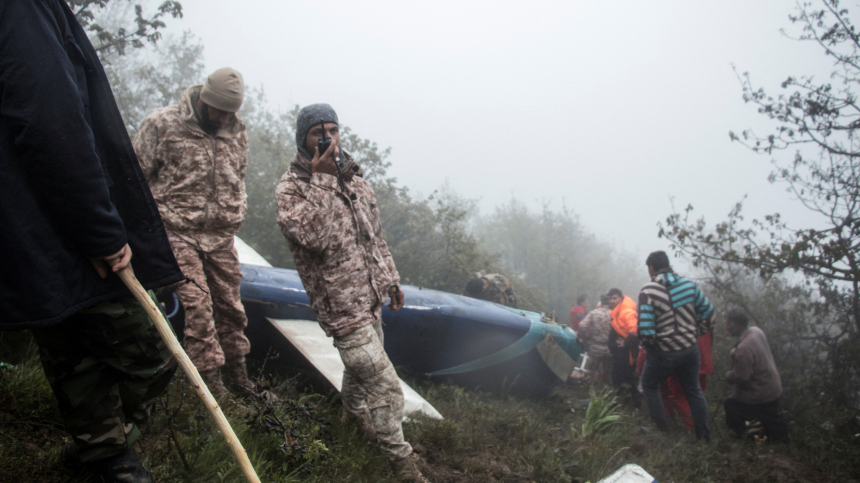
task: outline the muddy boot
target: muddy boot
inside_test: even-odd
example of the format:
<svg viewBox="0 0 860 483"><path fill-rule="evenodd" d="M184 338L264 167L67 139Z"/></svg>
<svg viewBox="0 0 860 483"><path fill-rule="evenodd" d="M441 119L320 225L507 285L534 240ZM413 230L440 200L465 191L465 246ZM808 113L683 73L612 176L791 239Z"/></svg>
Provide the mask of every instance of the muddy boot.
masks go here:
<svg viewBox="0 0 860 483"><path fill-rule="evenodd" d="M347 424L353 424L357 426L359 434L362 438L371 443L375 443L377 439L376 431L370 423L368 419L357 416L344 409L343 410L341 421Z"/></svg>
<svg viewBox="0 0 860 483"><path fill-rule="evenodd" d="M228 361L225 366L227 374L229 389L235 394L245 398L249 398L255 396L256 386L248 377L246 362L244 357L239 359Z"/></svg>
<svg viewBox="0 0 860 483"><path fill-rule="evenodd" d="M141 464L134 448L127 448L124 453L93 462L98 468L102 481L108 483L153 483L150 472Z"/></svg>
<svg viewBox="0 0 860 483"><path fill-rule="evenodd" d="M62 446L60 456L61 460L66 467L70 469L80 469L83 465L78 455L79 451L76 444L73 442L67 442Z"/></svg>
<svg viewBox="0 0 860 483"><path fill-rule="evenodd" d="M228 392L222 381L221 377L220 368L216 368L205 372L200 372L201 377L209 389L210 392L217 401L222 404L228 399Z"/></svg>
<svg viewBox="0 0 860 483"><path fill-rule="evenodd" d="M418 455L413 452L411 455L399 461L394 462L392 465L397 477L397 481L405 483L429 483L429 481L424 477L419 468L419 466L423 466L424 463Z"/></svg>

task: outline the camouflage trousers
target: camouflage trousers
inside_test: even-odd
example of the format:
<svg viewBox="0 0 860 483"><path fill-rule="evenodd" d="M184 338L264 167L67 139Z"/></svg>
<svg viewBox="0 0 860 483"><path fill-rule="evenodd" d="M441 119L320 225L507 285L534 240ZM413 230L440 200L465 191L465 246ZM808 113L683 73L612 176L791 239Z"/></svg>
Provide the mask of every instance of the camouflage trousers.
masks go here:
<svg viewBox="0 0 860 483"><path fill-rule="evenodd" d="M345 336L334 337L334 344L338 349L345 367L341 392L341 396L345 410L354 416L370 423L376 432L377 439L390 461L397 461L407 457L412 453L412 446L404 440L402 428L404 398L399 379L390 360L384 350L381 320L378 319L371 324L364 326Z"/></svg>
<svg viewBox="0 0 860 483"><path fill-rule="evenodd" d="M250 343L243 332L248 323L240 297L241 272L237 252L232 243L215 251L205 252L187 242L170 236L172 249L183 273L195 281L206 293L193 284L178 284L174 289L185 311L184 347L189 357L200 372L216 369L225 364L225 359L229 361L243 358L250 350Z"/></svg>
<svg viewBox="0 0 860 483"><path fill-rule="evenodd" d="M76 314L54 326L31 330L38 345L43 368L56 397L65 427L77 444L81 461L92 461L122 453L140 437L140 427L147 421L156 398L164 392L177 367L176 363L142 306L131 295L113 301L105 302Z"/></svg>

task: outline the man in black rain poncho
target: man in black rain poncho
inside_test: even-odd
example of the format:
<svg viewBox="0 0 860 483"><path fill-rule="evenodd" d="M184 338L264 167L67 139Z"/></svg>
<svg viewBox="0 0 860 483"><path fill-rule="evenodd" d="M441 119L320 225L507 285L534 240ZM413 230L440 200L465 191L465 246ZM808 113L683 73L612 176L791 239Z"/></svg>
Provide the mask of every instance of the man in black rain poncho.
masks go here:
<svg viewBox="0 0 860 483"><path fill-rule="evenodd" d="M0 276L0 330L32 329L46 374L57 399L61 415L82 461L95 463L105 481L148 482L152 478L139 461L133 447L156 397L162 393L177 367L146 314L117 277L109 273L129 266L133 251L136 276L147 289L179 282L183 278L171 251L159 214L143 177L108 82L95 51L66 3L60 0L3 0L0 4L0 221L0 246L5 256Z"/></svg>

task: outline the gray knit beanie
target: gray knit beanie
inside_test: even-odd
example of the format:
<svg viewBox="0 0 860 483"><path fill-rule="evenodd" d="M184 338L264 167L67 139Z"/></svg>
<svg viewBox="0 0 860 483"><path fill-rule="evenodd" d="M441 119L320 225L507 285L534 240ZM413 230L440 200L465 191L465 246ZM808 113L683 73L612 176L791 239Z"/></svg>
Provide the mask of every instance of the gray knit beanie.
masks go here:
<svg viewBox="0 0 860 483"><path fill-rule="evenodd" d="M308 152L305 147L305 142L307 134L312 127L321 123L321 122L338 124L338 118L336 112L329 104L321 103L306 106L300 110L297 118L296 141L297 148L300 154L308 159L313 159L313 154Z"/></svg>
<svg viewBox="0 0 860 483"><path fill-rule="evenodd" d="M244 83L242 75L233 68L226 67L217 70L208 77L200 93L200 99L205 103L217 109L228 112L237 112L240 108L242 104L244 96Z"/></svg>

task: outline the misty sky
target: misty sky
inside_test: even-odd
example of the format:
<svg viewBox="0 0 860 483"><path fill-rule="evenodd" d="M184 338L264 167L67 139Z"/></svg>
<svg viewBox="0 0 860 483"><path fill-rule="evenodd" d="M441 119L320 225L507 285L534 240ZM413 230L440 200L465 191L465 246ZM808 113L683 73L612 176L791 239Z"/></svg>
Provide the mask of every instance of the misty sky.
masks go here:
<svg viewBox="0 0 860 483"><path fill-rule="evenodd" d="M729 141L728 131L754 127L764 133L769 125L741 97L741 86L730 64L753 75L753 81L775 93L788 74L828 74L829 62L813 44L795 42L779 34L780 27L796 35L801 29L787 21L795 3L775 0L703 2L572 1L568 2L450 1L418 2L391 1L329 2L182 0L185 18L170 23L171 31L191 30L204 43L207 72L226 65L239 69L249 86L263 86L272 105L284 109L324 101L335 107L341 121L359 135L392 149L390 173L403 185L425 196L448 182L453 191L477 200L484 215L514 197L537 209L544 203L572 208L589 231L643 257L651 250L668 248L657 236L656 224L671 212L670 196L679 210L690 203L711 222L720 221L745 194L747 219L777 210L798 227L815 222L780 186L769 185L770 159Z"/></svg>

